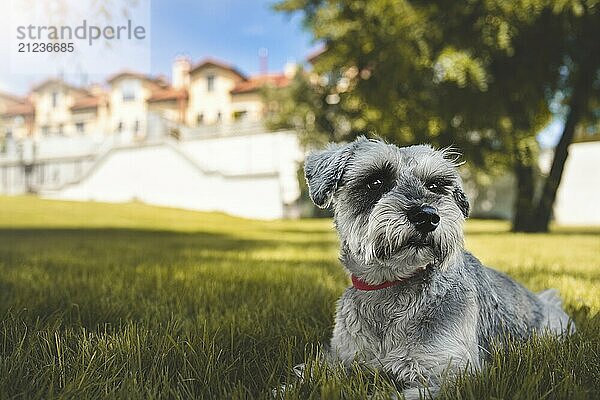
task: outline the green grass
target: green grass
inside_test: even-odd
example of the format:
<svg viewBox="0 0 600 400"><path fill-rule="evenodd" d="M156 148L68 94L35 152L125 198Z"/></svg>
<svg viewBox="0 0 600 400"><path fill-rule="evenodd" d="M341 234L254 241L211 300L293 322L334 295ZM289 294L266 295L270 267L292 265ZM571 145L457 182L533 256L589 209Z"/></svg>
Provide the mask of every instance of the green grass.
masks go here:
<svg viewBox="0 0 600 400"><path fill-rule="evenodd" d="M337 241L329 220L278 221L266 222L240 219L218 214L197 213L135 204L119 205L46 201L26 197L0 198L0 399L61 398L188 398L268 398L272 388L293 381L291 367L302 362L311 362L331 333L335 302L349 282L337 261ZM544 235L518 235L507 233L508 224L490 221L469 221L467 225L467 247L486 263L505 271L535 291L551 286L559 289L578 326L578 333L565 339L536 338L495 353L491 362L478 376L465 375L446 387L440 398L511 398L528 399L579 398L596 399L600 391L600 229L559 229ZM368 393L385 396L395 383L386 376L357 367L348 375L314 366L312 378L288 391L287 398L365 398Z"/></svg>

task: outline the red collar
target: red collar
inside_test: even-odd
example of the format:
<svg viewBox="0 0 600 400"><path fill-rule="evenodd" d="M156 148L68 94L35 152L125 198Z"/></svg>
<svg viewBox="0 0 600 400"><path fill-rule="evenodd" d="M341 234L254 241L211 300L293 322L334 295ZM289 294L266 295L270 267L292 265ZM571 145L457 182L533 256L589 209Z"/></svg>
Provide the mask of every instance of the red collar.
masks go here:
<svg viewBox="0 0 600 400"><path fill-rule="evenodd" d="M387 288L404 282L404 280L389 281L376 285L371 285L352 274L351 277L352 283L355 288L359 290L367 291L371 291L376 290Z"/></svg>

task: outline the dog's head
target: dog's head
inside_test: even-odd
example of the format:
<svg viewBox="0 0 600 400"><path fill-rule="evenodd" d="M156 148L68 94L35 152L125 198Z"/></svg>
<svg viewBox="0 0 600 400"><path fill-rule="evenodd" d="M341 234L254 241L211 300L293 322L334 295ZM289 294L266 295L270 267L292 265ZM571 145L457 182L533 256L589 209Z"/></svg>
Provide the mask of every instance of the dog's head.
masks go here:
<svg viewBox="0 0 600 400"><path fill-rule="evenodd" d="M463 191L461 180L456 168L455 153L447 150L434 150L431 146L420 145L401 148L378 140L370 140L362 137L349 144L331 145L324 150L309 154L305 162L305 174L313 202L320 207L333 206L335 223L341 240L342 248L341 256L344 264L354 275L372 284L409 277L428 267L444 268L462 251L463 245L462 223L469 213L469 204Z"/></svg>

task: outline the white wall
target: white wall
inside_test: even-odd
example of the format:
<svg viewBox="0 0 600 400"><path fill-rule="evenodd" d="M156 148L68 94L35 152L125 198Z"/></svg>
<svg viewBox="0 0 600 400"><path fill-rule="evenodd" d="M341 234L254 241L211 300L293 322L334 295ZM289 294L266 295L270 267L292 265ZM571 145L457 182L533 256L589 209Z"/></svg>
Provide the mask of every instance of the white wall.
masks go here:
<svg viewBox="0 0 600 400"><path fill-rule="evenodd" d="M574 143L569 148L569 156L566 162L554 209L554 216L557 223L561 225L600 225L600 176L600 142Z"/></svg>
<svg viewBox="0 0 600 400"><path fill-rule="evenodd" d="M190 140L181 144L182 148L197 164L203 168L232 175L251 174L262 174L277 171L282 187L282 201L287 204L291 203L297 199L300 195L297 179L297 168L303 157L296 134L292 132L279 132L223 137L219 137Z"/></svg>
<svg viewBox="0 0 600 400"><path fill-rule="evenodd" d="M282 132L197 140L179 143L166 139L154 144L116 147L106 153L80 181L55 191L45 193L45 197L76 200L90 200L112 202L125 202L135 200L157 205L205 211L219 211L250 218L271 219L286 217L286 206L298 198L299 190L296 174L297 162L301 156L296 138L292 133Z"/></svg>

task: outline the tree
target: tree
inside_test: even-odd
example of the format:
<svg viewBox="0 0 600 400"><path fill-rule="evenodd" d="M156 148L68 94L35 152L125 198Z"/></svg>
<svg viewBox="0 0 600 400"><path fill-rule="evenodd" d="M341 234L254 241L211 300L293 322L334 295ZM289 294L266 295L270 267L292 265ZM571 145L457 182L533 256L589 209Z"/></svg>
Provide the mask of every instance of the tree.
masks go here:
<svg viewBox="0 0 600 400"><path fill-rule="evenodd" d="M553 206L568 154L568 147L572 143L577 126L582 123L593 124L598 120L598 115L593 112L598 110L597 104L600 98L600 31L600 1L590 1L581 6L575 8L573 15L569 15L564 22L566 50L564 56L565 75L559 86L561 93L565 93L567 97L565 102L568 108L564 128L560 139L555 149L555 153L549 174L546 180L535 212L533 216L532 231L547 231L551 216Z"/></svg>
<svg viewBox="0 0 600 400"><path fill-rule="evenodd" d="M497 0L461 2L445 1L414 2L398 0L374 0L367 2L355 0L285 0L277 5L277 9L289 12L302 11L308 28L327 49L313 64L318 76L335 78L322 85L314 84L305 86L328 104L304 102L310 94L296 92L296 99L316 115L325 115L327 121L333 121L335 115L345 121L345 135L349 138L361 132L370 131L400 144L423 142L460 147L475 165L484 169L511 167L518 182L513 229L519 231L547 231L550 213L574 129L587 113L589 101L598 95L593 89L598 80L598 35L600 11L597 1L552 1L548 0L508 2ZM534 136L553 117L549 106L563 96L569 111L562 138L557 148L552 169L540 194L536 196L535 168L538 151ZM319 129L328 130L325 124Z"/></svg>

